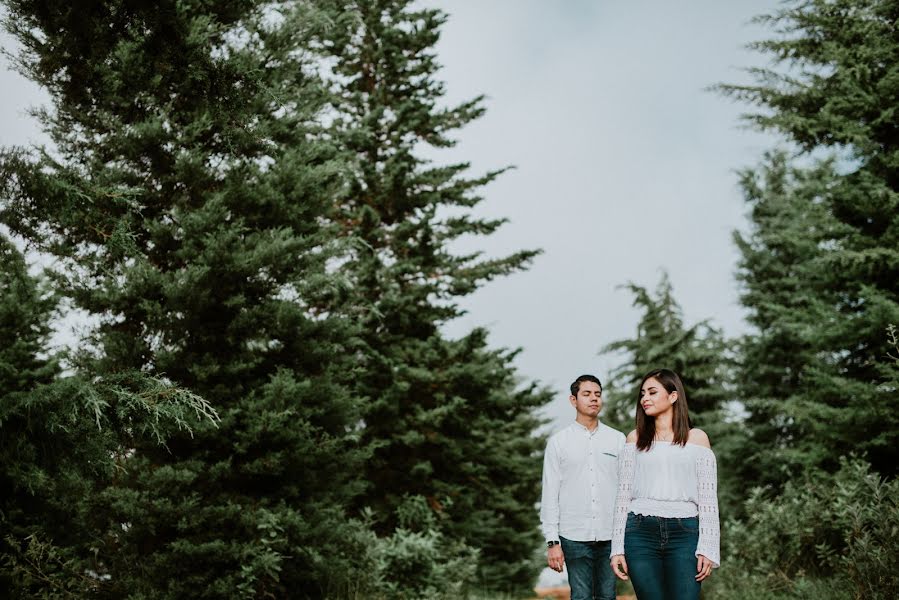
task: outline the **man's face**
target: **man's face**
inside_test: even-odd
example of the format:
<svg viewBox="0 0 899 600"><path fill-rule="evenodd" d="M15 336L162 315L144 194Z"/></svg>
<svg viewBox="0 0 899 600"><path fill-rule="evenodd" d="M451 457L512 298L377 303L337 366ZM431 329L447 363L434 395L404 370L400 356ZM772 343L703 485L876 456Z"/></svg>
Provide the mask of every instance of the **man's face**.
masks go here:
<svg viewBox="0 0 899 600"><path fill-rule="evenodd" d="M576 396L570 396L570 402L575 408L578 414L584 415L590 417L597 417L602 408L602 391L600 386L594 382L588 381L582 381Z"/></svg>

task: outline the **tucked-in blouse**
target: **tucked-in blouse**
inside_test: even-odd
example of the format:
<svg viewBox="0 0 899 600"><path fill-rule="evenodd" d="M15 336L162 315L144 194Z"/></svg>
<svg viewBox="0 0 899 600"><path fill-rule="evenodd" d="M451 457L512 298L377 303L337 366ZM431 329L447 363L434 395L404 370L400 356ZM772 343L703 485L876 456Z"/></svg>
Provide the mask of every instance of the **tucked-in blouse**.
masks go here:
<svg viewBox="0 0 899 600"><path fill-rule="evenodd" d="M637 451L634 443L626 444L618 461L618 490L614 517L611 555L624 554L625 527L628 513L669 518L699 517L699 540L695 554L705 556L717 567L720 562L720 532L717 495L717 471L715 455L709 448L689 443L683 446L669 442L655 441L649 451Z"/></svg>

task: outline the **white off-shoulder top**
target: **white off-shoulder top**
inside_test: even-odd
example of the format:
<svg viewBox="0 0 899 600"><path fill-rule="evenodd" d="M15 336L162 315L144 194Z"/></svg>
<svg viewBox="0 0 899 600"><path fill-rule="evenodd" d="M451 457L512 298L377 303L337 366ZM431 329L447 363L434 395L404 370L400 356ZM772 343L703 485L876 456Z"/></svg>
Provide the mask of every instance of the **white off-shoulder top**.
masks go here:
<svg viewBox="0 0 899 600"><path fill-rule="evenodd" d="M720 562L720 531L717 496L717 469L715 455L709 448L689 443L683 446L668 442L655 441L648 451L637 451L635 443L627 443L619 456L618 467L618 491L614 516L611 555L624 554L625 527L628 513L671 518L699 517L699 538L696 554L705 556L717 567Z"/></svg>

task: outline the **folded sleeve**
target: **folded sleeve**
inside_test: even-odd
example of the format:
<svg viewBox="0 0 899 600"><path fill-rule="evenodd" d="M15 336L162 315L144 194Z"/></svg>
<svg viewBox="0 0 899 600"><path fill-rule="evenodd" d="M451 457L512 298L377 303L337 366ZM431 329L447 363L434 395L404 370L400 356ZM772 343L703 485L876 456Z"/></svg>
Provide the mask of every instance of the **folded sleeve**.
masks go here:
<svg viewBox="0 0 899 600"><path fill-rule="evenodd" d="M619 456L618 465L618 490L613 518L613 532L610 557L617 555L624 554L624 541L626 522L630 504L633 497L633 488L636 452L636 444L625 444Z"/></svg>

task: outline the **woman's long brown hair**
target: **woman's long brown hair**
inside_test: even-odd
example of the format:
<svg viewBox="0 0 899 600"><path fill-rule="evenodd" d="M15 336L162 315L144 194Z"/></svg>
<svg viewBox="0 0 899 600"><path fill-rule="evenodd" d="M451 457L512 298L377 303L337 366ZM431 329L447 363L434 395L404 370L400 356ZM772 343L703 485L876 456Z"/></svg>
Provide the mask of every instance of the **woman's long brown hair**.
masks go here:
<svg viewBox="0 0 899 600"><path fill-rule="evenodd" d="M677 392L677 399L674 405L673 427L674 433L673 443L683 446L687 443L691 426L688 412L687 397L681 378L674 371L667 369L656 369L644 375L637 393L636 423L637 437L636 446L638 450L645 451L651 448L655 434L655 418L647 416L640 400L641 393L643 386L648 379L655 379L670 393Z"/></svg>

